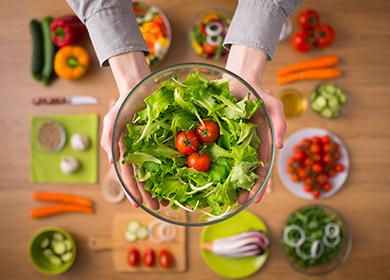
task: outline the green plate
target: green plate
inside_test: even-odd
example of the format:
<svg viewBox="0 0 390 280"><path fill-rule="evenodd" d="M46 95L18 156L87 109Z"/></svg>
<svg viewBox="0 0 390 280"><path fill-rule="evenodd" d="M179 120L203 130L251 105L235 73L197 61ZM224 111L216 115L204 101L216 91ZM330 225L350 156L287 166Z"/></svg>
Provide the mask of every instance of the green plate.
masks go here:
<svg viewBox="0 0 390 280"><path fill-rule="evenodd" d="M207 266L217 274L223 277L235 279L247 277L256 272L264 265L268 257L268 249L263 255L243 258L225 258L214 254L201 248L201 254ZM250 230L261 230L268 234L268 230L264 222L258 217L248 211L242 211L242 212L227 220L217 224L205 227L201 234L200 240L201 244L205 242L209 242L218 238L223 238L244 232Z"/></svg>

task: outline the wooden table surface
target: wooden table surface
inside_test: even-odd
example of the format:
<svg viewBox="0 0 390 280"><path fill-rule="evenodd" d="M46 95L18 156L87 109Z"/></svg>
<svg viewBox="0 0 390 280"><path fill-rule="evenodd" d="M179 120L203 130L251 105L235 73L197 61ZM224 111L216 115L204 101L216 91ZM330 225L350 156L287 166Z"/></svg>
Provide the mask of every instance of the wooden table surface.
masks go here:
<svg viewBox="0 0 390 280"><path fill-rule="evenodd" d="M0 6L0 83L1 87L0 118L0 279L50 279L35 271L29 262L28 247L30 236L42 226L50 225L63 227L71 232L76 239L79 253L73 268L57 278L62 279L184 279L219 279L202 261L198 247L199 228L189 228L188 256L188 271L183 274L154 274L136 275L120 274L113 271L110 253L93 253L87 246L88 237L97 233L109 233L113 215L117 212L136 211L126 201L120 205L112 205L105 203L101 196L100 185L34 185L29 181L30 159L30 142L29 122L32 115L98 112L102 118L109 103L118 94L109 68L100 69L93 54L93 67L85 78L74 82L57 80L47 88L32 80L30 73L30 57L31 47L28 23L31 18L41 18L47 15L60 16L71 11L64 1L37 0L33 1L22 0L18 1L1 1ZM351 172L345 187L333 197L319 202L337 208L347 220L353 232L353 247L351 256L341 268L325 277L331 279L390 279L390 179L389 111L390 105L390 2L385 0L359 1L322 0L306 2L303 6L317 8L320 12L324 23L332 24L336 30L336 43L326 50L313 52L306 55L296 54L288 43L283 43L278 47L274 60L267 67L263 81L265 86L277 94L283 87L275 85L275 72L279 67L302 59L325 54L338 54L342 59L341 68L344 76L337 81L348 92L349 98L344 115L339 119L333 121L322 119L310 110L301 117L288 122L288 134L304 127L321 127L331 130L341 137L349 150L351 162ZM251 206L250 210L263 217L271 229L273 243L268 264L251 278L274 279L301 279L305 277L293 271L283 259L278 241L283 222L291 211L308 202L292 195L282 186L275 173L273 192L265 197L261 204ZM188 45L186 32L193 14L208 6L224 7L233 11L237 1L223 1L158 0L152 1L163 9L171 21L173 29L173 43L169 54L160 67L183 61L203 61L194 56ZM69 192L93 198L97 206L97 213L91 216L79 215L66 215L38 221L29 219L29 209L38 204L31 199L32 192L38 190ZM99 105L87 107L57 106L34 107L31 103L31 97L39 95L49 96L74 95L78 94L93 95L99 98ZM308 94L317 82L301 82L292 86ZM100 182L108 167L105 155L100 150ZM85 40L84 44L92 51L90 44Z"/></svg>

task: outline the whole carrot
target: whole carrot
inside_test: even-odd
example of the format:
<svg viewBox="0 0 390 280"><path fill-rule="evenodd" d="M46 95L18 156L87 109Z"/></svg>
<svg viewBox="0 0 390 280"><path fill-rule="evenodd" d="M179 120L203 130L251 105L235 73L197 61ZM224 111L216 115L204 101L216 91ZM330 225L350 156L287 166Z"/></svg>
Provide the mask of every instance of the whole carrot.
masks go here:
<svg viewBox="0 0 390 280"><path fill-rule="evenodd" d="M59 193L40 192L37 192L33 193L33 199L38 201L55 202L60 202L74 204L82 206L91 207L92 207L93 203L91 200L81 197L69 194Z"/></svg>
<svg viewBox="0 0 390 280"><path fill-rule="evenodd" d="M277 83L280 84L286 84L301 80L319 80L336 78L340 77L341 73L341 71L337 68L322 68L320 69L312 69L294 73L280 77L277 78Z"/></svg>
<svg viewBox="0 0 390 280"><path fill-rule="evenodd" d="M31 218L37 219L51 216L64 213L70 213L74 212L85 213L93 213L93 208L91 207L87 207L78 205L70 204L59 204L55 205L41 207L33 208L30 213Z"/></svg>
<svg viewBox="0 0 390 280"><path fill-rule="evenodd" d="M297 63L284 67L283 67L277 71L277 75L279 76L283 76L292 73L304 70L317 68L321 68L333 66L339 63L339 59L337 56L333 55L328 55L330 56L324 56L308 60L307 60Z"/></svg>

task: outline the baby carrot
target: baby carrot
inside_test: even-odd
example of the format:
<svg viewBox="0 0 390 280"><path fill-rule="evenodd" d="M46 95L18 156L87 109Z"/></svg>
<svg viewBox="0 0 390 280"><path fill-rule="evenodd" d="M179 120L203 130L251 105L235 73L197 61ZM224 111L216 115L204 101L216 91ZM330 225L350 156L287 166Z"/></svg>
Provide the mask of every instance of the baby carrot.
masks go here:
<svg viewBox="0 0 390 280"><path fill-rule="evenodd" d="M339 59L337 56L333 55L328 55L330 56L324 56L308 60L307 60L294 64L284 67L278 70L277 75L279 76L283 76L292 73L304 70L316 68L330 67L339 63Z"/></svg>
<svg viewBox="0 0 390 280"><path fill-rule="evenodd" d="M64 213L70 213L74 212L85 213L92 213L94 208L77 205L71 204L58 204L56 205L47 206L41 207L33 208L30 213L31 218L37 219L51 216Z"/></svg>
<svg viewBox="0 0 390 280"><path fill-rule="evenodd" d="M321 68L319 69L312 69L294 73L280 77L277 78L277 83L280 84L286 84L301 80L319 80L336 78L340 77L341 73L341 71L337 68Z"/></svg>
<svg viewBox="0 0 390 280"><path fill-rule="evenodd" d="M54 202L58 202L74 204L87 207L92 207L93 203L91 200L81 197L69 194L60 193L40 192L36 192L34 193L33 194L33 199L39 201Z"/></svg>

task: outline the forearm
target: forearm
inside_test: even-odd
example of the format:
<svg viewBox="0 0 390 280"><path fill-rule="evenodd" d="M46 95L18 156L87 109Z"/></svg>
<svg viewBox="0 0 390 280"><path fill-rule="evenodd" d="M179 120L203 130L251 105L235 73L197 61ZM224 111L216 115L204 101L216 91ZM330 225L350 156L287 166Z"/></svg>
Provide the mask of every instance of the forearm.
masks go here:
<svg viewBox="0 0 390 280"><path fill-rule="evenodd" d="M109 59L109 63L120 94L120 95L124 95L128 94L131 89L141 80L150 73L150 69L145 59L144 53L139 51L134 51L121 54L114 56Z"/></svg>
<svg viewBox="0 0 390 280"><path fill-rule="evenodd" d="M228 59L225 67L229 70L245 79L248 82L253 85L253 84L260 85L264 71L267 60L267 54L260 50L242 45L232 45L230 50Z"/></svg>

